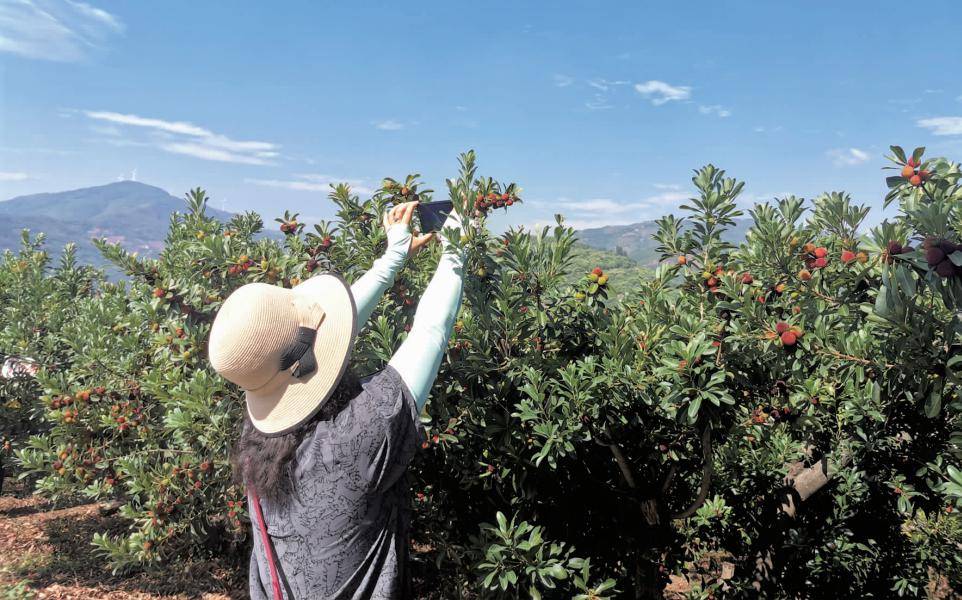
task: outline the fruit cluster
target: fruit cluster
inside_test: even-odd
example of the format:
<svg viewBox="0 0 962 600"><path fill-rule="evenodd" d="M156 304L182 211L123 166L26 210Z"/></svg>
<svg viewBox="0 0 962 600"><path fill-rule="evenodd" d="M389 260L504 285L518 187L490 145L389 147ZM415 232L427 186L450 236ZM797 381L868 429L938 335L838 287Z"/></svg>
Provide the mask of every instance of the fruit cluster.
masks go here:
<svg viewBox="0 0 962 600"><path fill-rule="evenodd" d="M479 217L484 214L493 209L506 208L511 206L517 202L520 202L520 198L510 193L504 193L498 194L494 192L490 192L486 195L482 193L477 194L474 205L475 212L475 216Z"/></svg>
<svg viewBox="0 0 962 600"><path fill-rule="evenodd" d="M952 254L962 250L962 245L957 244L945 239L938 240L933 238L927 238L923 244L927 264L942 278L955 277L962 277L962 266L956 265L950 258Z"/></svg>
<svg viewBox="0 0 962 600"><path fill-rule="evenodd" d="M797 416L790 407L784 406L780 408L770 405L757 407L752 411L751 418L752 423L758 425L766 424L770 419L776 424L794 419Z"/></svg>
<svg viewBox="0 0 962 600"><path fill-rule="evenodd" d="M135 428L141 425L145 419L142 406L140 405L133 405L129 399L122 403L112 404L110 411L111 417L116 424L119 431L123 432L131 428Z"/></svg>
<svg viewBox="0 0 962 600"><path fill-rule="evenodd" d="M711 293L720 293L719 287L720 283L720 278L724 273L724 267L720 265L715 268L713 272L707 269L701 274L706 287Z"/></svg>
<svg viewBox="0 0 962 600"><path fill-rule="evenodd" d="M920 169L921 165L920 160L913 156L908 159L901 171L901 176L909 182L912 186L919 187L925 182L929 180L931 176L930 172L924 169Z"/></svg>
<svg viewBox="0 0 962 600"><path fill-rule="evenodd" d="M914 249L909 243L904 246L899 242L895 241L889 241L885 250L885 260L888 264L892 264L896 258L893 257L903 254L911 253Z"/></svg>
<svg viewBox="0 0 962 600"><path fill-rule="evenodd" d="M245 272L255 265L255 262L246 255L241 255L234 264L229 266L227 271L229 275L236 275L240 273Z"/></svg>
<svg viewBox="0 0 962 600"><path fill-rule="evenodd" d="M390 293L395 299L398 304L404 306L408 307L412 306L415 302L410 290L403 282L397 281L392 288Z"/></svg>
<svg viewBox="0 0 962 600"><path fill-rule="evenodd" d="M596 267L587 275L587 279L591 282L596 282L599 287L604 287L608 281L608 277L603 271L600 267Z"/></svg>
<svg viewBox="0 0 962 600"><path fill-rule="evenodd" d="M585 276L585 281L587 284L585 291L575 291L574 298L578 300L582 300L589 296L596 296L606 289L609 278L600 267L596 267Z"/></svg>
<svg viewBox="0 0 962 600"><path fill-rule="evenodd" d="M824 247L817 247L812 243L806 243L802 249L806 269L818 269L826 267L828 263L828 250ZM804 280L807 278L802 277L800 272L800 278Z"/></svg>
<svg viewBox="0 0 962 600"><path fill-rule="evenodd" d="M766 335L771 339L777 339L787 348L793 347L804 334L801 328L783 321L780 321L775 324L775 328Z"/></svg>
<svg viewBox="0 0 962 600"><path fill-rule="evenodd" d="M292 235L296 233L298 229L299 224L296 219L293 219L289 221L282 221L280 227L280 231L288 235Z"/></svg>
<svg viewBox="0 0 962 600"><path fill-rule="evenodd" d="M863 251L855 252L849 249L846 249L841 252L840 258L842 262L847 265L856 261L862 264L866 263L868 260L868 255Z"/></svg>
<svg viewBox="0 0 962 600"><path fill-rule="evenodd" d="M405 183L401 183L390 178L385 178L382 183L382 188L389 196L389 201L394 204L398 204L411 201L418 201L422 199L423 193L429 193L430 189L422 193L418 191L417 175L411 175L406 178Z"/></svg>

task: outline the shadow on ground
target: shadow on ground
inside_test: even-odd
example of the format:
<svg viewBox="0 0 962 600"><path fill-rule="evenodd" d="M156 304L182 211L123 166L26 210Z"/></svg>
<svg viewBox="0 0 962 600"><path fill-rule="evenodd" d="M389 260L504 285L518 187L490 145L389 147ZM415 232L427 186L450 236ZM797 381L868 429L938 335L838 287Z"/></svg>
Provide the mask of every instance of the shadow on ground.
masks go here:
<svg viewBox="0 0 962 600"><path fill-rule="evenodd" d="M0 496L0 598L19 585L15 597L31 597L32 593L45 598L115 598L119 599L202 598L209 600L247 597L245 561L240 557L214 560L199 558L166 565L162 567L126 575L113 575L106 561L96 553L91 541L94 533L120 534L126 531L126 524L117 516L104 516L95 503L60 507L35 497L20 498Z"/></svg>

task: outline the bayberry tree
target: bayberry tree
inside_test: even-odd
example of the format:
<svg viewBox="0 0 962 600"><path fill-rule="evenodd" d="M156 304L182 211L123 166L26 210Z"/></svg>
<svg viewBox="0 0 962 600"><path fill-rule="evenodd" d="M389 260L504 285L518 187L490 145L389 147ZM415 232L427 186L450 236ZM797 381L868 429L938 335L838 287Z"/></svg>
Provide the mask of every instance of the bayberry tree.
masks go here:
<svg viewBox="0 0 962 600"><path fill-rule="evenodd" d="M477 224L456 242L467 250L465 301L425 416L429 438L411 470L416 578L424 597L659 597L670 575L687 578L693 598L718 594L793 597L921 595L934 575L959 576L962 492L957 299L962 299L958 165L892 149L899 175L888 180L899 215L866 233L867 208L834 191L809 202L791 196L751 208L750 234L737 248L723 235L742 215L735 204L743 185L711 165L694 173L695 195L678 216L663 218L657 236L665 262L632 287L609 277L604 265L573 275L577 234L563 223L533 232L515 228L496 236L483 227L487 213L519 202L520 188L476 175L473 153L463 155L459 176L448 182L448 197ZM223 224L205 215L203 191L189 193L187 213L173 217L165 248L157 259L143 259L101 242L102 253L130 276L126 282L104 285L57 328L56 345L75 357L63 369L40 369L38 400L48 432L35 436L17 456L44 494L117 499L131 527L125 536L95 538L119 568L160 561L189 551L246 553L242 491L230 485L227 455L242 405L241 393L210 371L204 342L219 304L235 287L254 280L291 287L318 270L338 270L352 281L380 254L385 238L378 216L391 203L432 197L417 175L388 180L364 202L344 184L331 189L337 218L310 228L287 212L280 219L280 236L263 236L260 217L248 213ZM358 340L353 367L360 376L379 370L403 338L436 256L424 251L401 275Z"/></svg>

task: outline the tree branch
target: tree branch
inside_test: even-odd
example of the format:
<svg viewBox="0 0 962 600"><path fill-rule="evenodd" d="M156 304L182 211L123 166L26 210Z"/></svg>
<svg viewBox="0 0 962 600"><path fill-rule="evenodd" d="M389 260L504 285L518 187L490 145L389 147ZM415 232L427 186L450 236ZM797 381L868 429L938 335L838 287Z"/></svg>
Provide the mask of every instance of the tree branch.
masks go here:
<svg viewBox="0 0 962 600"><path fill-rule="evenodd" d="M607 445L615 459L622 474L628 486L633 489L636 489L637 485L632 471L623 453L617 444L612 443Z"/></svg>
<svg viewBox="0 0 962 600"><path fill-rule="evenodd" d="M706 423L702 436L702 446L703 460L702 477L699 492L695 500L688 508L681 512L673 514L670 518L673 520L687 518L694 514L706 501L713 476L713 464L711 458L711 429L710 425Z"/></svg>

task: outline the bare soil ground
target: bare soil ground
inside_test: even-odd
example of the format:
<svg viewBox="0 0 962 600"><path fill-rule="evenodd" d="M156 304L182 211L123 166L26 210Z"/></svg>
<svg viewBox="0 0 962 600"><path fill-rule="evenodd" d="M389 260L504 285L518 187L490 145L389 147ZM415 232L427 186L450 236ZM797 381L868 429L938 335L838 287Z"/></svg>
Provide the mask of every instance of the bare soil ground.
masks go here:
<svg viewBox="0 0 962 600"><path fill-rule="evenodd" d="M185 599L221 600L247 597L246 581L242 580L240 569L208 561L170 565L163 569L126 576L112 574L104 559L98 556L90 542L94 531L123 531L124 525L117 517L101 515L98 504L87 504L59 507L35 496L0 496L0 599L120 599L124 600Z"/></svg>

